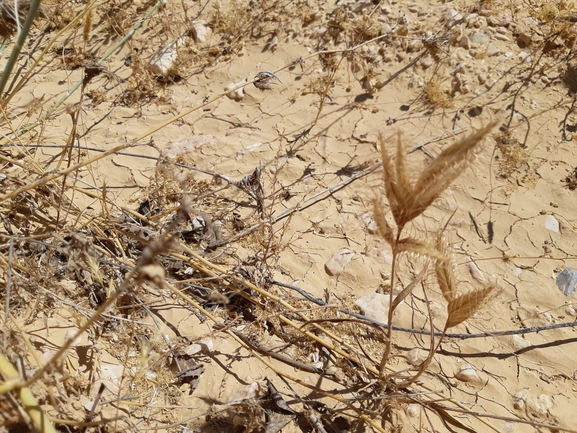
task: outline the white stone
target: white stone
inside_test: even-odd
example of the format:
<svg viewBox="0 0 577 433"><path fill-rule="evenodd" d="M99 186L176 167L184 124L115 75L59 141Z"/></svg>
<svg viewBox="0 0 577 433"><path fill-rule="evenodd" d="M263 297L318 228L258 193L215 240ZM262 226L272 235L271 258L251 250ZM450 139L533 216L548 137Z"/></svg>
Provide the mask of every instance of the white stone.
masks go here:
<svg viewBox="0 0 577 433"><path fill-rule="evenodd" d="M545 220L545 228L548 230L558 233L560 230L560 228L558 220L552 215L547 215L547 216Z"/></svg>
<svg viewBox="0 0 577 433"><path fill-rule="evenodd" d="M527 389L523 389L519 391L513 396L513 405L515 409L522 410L525 408L525 404L527 399L529 395L529 391Z"/></svg>
<svg viewBox="0 0 577 433"><path fill-rule="evenodd" d="M480 45L484 45L488 44L491 38L491 34L486 32L475 32L469 37L470 43Z"/></svg>
<svg viewBox="0 0 577 433"><path fill-rule="evenodd" d="M510 41L510 39L509 37L505 35L500 33L496 33L494 36L495 39L497 40L506 41Z"/></svg>
<svg viewBox="0 0 577 433"><path fill-rule="evenodd" d="M193 355L197 353L203 352L204 353L208 353L212 352L214 345L213 341L209 338L205 338L194 343L184 348L184 352L188 355Z"/></svg>
<svg viewBox="0 0 577 433"><path fill-rule="evenodd" d="M502 52L500 48L490 43L489 44L487 48L487 55L490 57L495 56L501 53Z"/></svg>
<svg viewBox="0 0 577 433"><path fill-rule="evenodd" d="M353 259L355 255L354 251L347 249L342 249L333 255L325 265L325 270L329 276L337 276L342 273L347 264Z"/></svg>
<svg viewBox="0 0 577 433"><path fill-rule="evenodd" d="M385 324L387 323L389 310L389 294L375 293L361 297L354 304L359 307L367 317L371 318Z"/></svg>
<svg viewBox="0 0 577 433"><path fill-rule="evenodd" d="M414 404L409 404L406 409L406 412L409 417L414 417L418 416L421 412L421 408L419 404L413 403Z"/></svg>
<svg viewBox="0 0 577 433"><path fill-rule="evenodd" d="M425 359L426 359L425 352L423 349L417 348L413 348L407 352L406 357L407 360L411 365L416 366L422 364Z"/></svg>
<svg viewBox="0 0 577 433"><path fill-rule="evenodd" d="M532 345L529 341L518 335L513 335L512 340L513 338L513 344L516 349L523 349L531 346Z"/></svg>
<svg viewBox="0 0 577 433"><path fill-rule="evenodd" d="M179 38L172 42L154 54L149 61L148 67L151 73L155 75L160 75L164 76L168 74L176 61L178 55L176 49L184 43L183 38Z"/></svg>
<svg viewBox="0 0 577 433"><path fill-rule="evenodd" d="M369 233L373 234L377 232L378 228L373 216L373 212L366 212L358 215L359 220L364 224L367 229Z"/></svg>
<svg viewBox="0 0 577 433"><path fill-rule="evenodd" d="M487 281L482 272L477 265L471 258L467 263L466 265L472 278L481 283L486 283Z"/></svg>
<svg viewBox="0 0 577 433"><path fill-rule="evenodd" d="M535 397L531 396L527 397L526 404L528 412L534 416L539 417L545 417L553 406L553 402L551 397L542 393L539 397Z"/></svg>
<svg viewBox="0 0 577 433"><path fill-rule="evenodd" d="M210 28L204 20L197 20L192 22L192 31L195 42L200 43L204 43L211 32Z"/></svg>
<svg viewBox="0 0 577 433"><path fill-rule="evenodd" d="M463 364L455 375L458 380L465 382L479 382L480 379L474 368L468 364Z"/></svg>

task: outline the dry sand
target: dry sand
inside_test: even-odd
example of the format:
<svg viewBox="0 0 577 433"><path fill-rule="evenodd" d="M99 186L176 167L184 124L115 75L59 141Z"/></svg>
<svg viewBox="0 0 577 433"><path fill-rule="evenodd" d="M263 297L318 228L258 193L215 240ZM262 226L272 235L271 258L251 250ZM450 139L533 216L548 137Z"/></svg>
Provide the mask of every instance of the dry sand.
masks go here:
<svg viewBox="0 0 577 433"><path fill-rule="evenodd" d="M279 80L263 91L250 83L239 100L222 96L149 135L133 146L72 173L64 195L81 211L59 216L63 225L47 242L37 271L41 275L55 259L64 268L68 257L59 250L70 232L96 239L104 283L90 282L82 269L47 275L32 290L24 281L41 278L19 270L12 277L12 339L11 360L17 352L30 370L42 365L121 281L127 270L108 262L132 267L141 253L137 242L106 227L115 220L136 237L143 235L122 209L136 210L148 199L155 234L168 226L181 195L178 177L189 176L185 189L193 202L192 216L216 227L179 239L204 258L235 275L247 277L313 318L348 317L304 300L297 292L265 283L267 277L299 288L335 307L360 311L354 301L390 289L391 248L375 233L371 207L375 198L384 201L381 169L367 170L380 160L376 137L383 133L392 153L399 130L406 148L427 144L409 155L409 165L416 175L448 144L495 119L500 124L485 141L474 164L410 228L411 235L431 240L442 226L458 267L458 281L463 292L493 281L501 290L480 313L448 332L472 334L575 322L574 296L564 296L554 281L564 268L577 268L577 199L565 179L576 171L574 95L563 79L573 54L575 10L561 2L550 12L546 2L532 6L507 2L314 2L243 2L236 12L263 18L234 29L226 13L235 3L222 0L220 9L228 34L214 27L201 43L186 35L174 67L180 76L166 84L155 83L151 99L124 105L123 99L139 82L133 69L123 63L129 54L142 68L151 56L184 33L182 3L169 0L103 65L121 79L98 75L86 87L92 96L103 90L103 102L84 96L72 164L119 145L222 93L227 85L253 79L260 71L274 71ZM282 432L311 431L314 418L328 431L370 431L375 428L357 418L347 405L358 407L384 431L548 431L538 423L575 429L572 415L576 401L575 327L512 335L465 339L447 338L420 383L396 398L386 396L363 366L351 365L281 323L279 305L251 290L244 292L266 308L251 307L186 263L167 258L159 260L169 276L218 290L229 304L218 303L217 294L189 288L186 292L226 327L252 336L258 344L310 365L319 363L337 375L324 378L267 357L232 338L167 289L150 285L120 307L76 341L57 371L33 387L49 416L82 421L101 381L107 385L94 419L124 417L102 429L189 431L264 431L262 407L250 402L224 407L240 389L256 381L253 391L262 396L268 377L298 416L288 415ZM71 129L71 117L60 108L40 126L18 139L19 146L2 146L2 154L25 163L24 169L3 161L4 193L35 179L29 167L32 158L47 171L55 168ZM82 77L82 68L66 71L60 55L50 52L48 61L15 96L1 132L6 136L41 115ZM446 304L433 281L417 287L395 314L395 325L428 330L424 287L439 330L446 316ZM180 140L190 151L170 159L238 182L260 167L265 209L261 215L246 192L211 175L158 162L159 155ZM326 325L355 348L358 333L367 353L378 360L383 348L376 331L342 322ZM189 384L179 385L170 369L170 357L202 338L205 344L191 362L195 389ZM106 33L106 2L98 2L88 46L98 59L112 43ZM395 333L394 353L419 355L415 348L429 349L429 336ZM216 248L206 248L259 222L301 205L290 216ZM188 19L211 21L216 2L188 5ZM422 268L423 259L405 258L399 284L407 284ZM332 276L324 265L343 249L350 262ZM444 419L434 414L433 400L480 415L451 412ZM117 6L136 16L149 5L134 1ZM310 56L321 50L344 50L380 35L384 37L349 51ZM44 232L25 230L26 223L12 223L14 235L29 236ZM360 173L359 178L313 200L312 196ZM306 388L306 384L350 400L346 404ZM15 257L36 257L23 242L17 244ZM9 231L3 230L2 255L8 258ZM42 97L42 109L26 117L26 111ZM400 370L408 364L396 357L389 366ZM559 46L544 54L547 37ZM35 349L36 361L23 341L25 335ZM56 181L50 190L60 198L61 182ZM68 106L80 100L79 90L65 102ZM474 373L473 381L459 380L459 373ZM471 430L446 423L449 416ZM17 218L2 206L2 219ZM282 380L278 371L303 382ZM110 203L102 207L103 187ZM219 54L207 60L209 47ZM80 27L75 45L82 47ZM74 45L60 40L59 49ZM384 422L392 412L393 426ZM1 429L12 431L10 420ZM179 290L187 287L170 279ZM93 223L104 230L96 235Z"/></svg>

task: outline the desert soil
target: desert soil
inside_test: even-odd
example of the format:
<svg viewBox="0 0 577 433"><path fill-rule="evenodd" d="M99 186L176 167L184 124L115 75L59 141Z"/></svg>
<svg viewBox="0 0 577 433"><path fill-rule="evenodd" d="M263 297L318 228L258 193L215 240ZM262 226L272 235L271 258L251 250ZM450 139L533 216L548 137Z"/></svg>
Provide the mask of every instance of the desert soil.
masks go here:
<svg viewBox="0 0 577 433"><path fill-rule="evenodd" d="M63 104L49 112L155 3L135 1L95 1L88 37L83 34L85 19L58 38L56 34L67 22L47 26L57 13L70 19L88 9L86 2L45 2L45 16L34 25L18 77L54 38L54 44L5 109L2 122L1 232L2 284L11 283L10 318L3 315L2 351L31 375L47 362L112 293L121 288L147 245L169 231L175 238L135 283L30 387L52 420L85 421L101 384L107 385L91 417L99 427L57 425L59 431L277 431L477 431L519 432L575 429L577 335L574 326L546 329L551 325L575 323L574 296L560 292L555 279L566 268L577 269L577 168L574 49L577 11L572 3L483 1L428 2L280 0L252 1L167 1L104 61L96 76L70 94ZM492 284L499 288L487 304L468 320L449 331L428 369L411 388L397 390L384 386L375 372L383 352L383 329L354 322L338 309L347 309L386 323L386 301L391 285L392 250L378 234L372 212L375 199L386 212L379 143L394 154L399 133L415 178L443 148L494 120L498 124L481 145L474 163L409 228L410 235L434 244L439 234L449 243L462 293ZM429 331L431 321L440 332L448 311L427 258L404 256L394 290L404 288L428 264L424 278L394 314L394 326ZM431 346L430 335L396 331L389 368L399 371L421 363ZM40 186L10 197L6 195L50 173L98 156L122 144L124 148ZM1 429L9 432L24 422L5 398ZM308 372L262 351L263 347L326 373ZM164 50L175 53L166 73L150 66ZM473 334L520 330L540 326L540 332L468 338ZM360 360L357 364L312 339L316 337ZM274 404L270 387L276 389L291 411ZM306 319L330 319L317 323L332 334L316 330ZM179 204L186 203L187 215L174 223ZM267 71L274 74L253 83L258 73ZM1 55L5 64L15 37ZM245 83L250 83L226 96L225 90ZM320 305L304 298L303 292L322 301ZM40 120L24 134L15 133Z"/></svg>

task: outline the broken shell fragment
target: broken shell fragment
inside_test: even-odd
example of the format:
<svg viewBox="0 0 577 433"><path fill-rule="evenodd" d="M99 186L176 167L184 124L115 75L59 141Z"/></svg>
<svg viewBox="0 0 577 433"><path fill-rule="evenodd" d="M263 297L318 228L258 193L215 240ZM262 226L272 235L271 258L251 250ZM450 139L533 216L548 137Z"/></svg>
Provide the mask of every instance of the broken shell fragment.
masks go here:
<svg viewBox="0 0 577 433"><path fill-rule="evenodd" d="M243 99L245 95L244 92L244 87L241 87L237 89L226 94L231 99L236 100L238 101ZM225 87L225 91L228 91L233 89L247 82L246 78L241 81L236 83L231 83Z"/></svg>

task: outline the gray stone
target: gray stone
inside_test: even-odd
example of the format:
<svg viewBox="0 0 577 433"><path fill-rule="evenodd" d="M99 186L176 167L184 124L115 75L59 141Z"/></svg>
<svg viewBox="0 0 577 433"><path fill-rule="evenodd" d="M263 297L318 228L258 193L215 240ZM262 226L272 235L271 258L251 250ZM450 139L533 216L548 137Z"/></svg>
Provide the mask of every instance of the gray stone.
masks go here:
<svg viewBox="0 0 577 433"><path fill-rule="evenodd" d="M577 271L570 268L566 268L558 275L556 279L556 283L559 289L567 296L571 296L576 288L577 280Z"/></svg>
<svg viewBox="0 0 577 433"><path fill-rule="evenodd" d="M495 56L501 53L501 52L500 48L492 44L489 44L487 47L487 55L490 57Z"/></svg>

